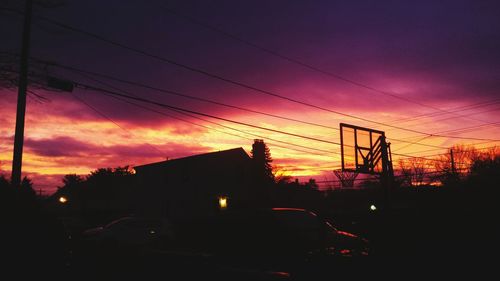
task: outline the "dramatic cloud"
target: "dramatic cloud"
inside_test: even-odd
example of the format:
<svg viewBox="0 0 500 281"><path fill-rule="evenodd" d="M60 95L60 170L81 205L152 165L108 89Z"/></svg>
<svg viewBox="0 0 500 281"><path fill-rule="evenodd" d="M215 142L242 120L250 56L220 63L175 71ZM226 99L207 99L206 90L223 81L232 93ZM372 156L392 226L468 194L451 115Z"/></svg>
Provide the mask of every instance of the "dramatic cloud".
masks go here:
<svg viewBox="0 0 500 281"><path fill-rule="evenodd" d="M26 149L31 152L38 155L42 156L55 157L61 157L65 156L68 157L83 156L84 152L93 151L95 152L96 146L88 144L81 142L69 137L58 137L53 139L47 139L37 140L29 139L25 140Z"/></svg>
<svg viewBox="0 0 500 281"><path fill-rule="evenodd" d="M31 77L50 75L79 83L72 93L40 89L35 82L28 89L48 100L29 94L26 115L24 170L37 177L60 175L70 171L84 174L95 168L148 162L237 147L250 151L253 138L264 138L270 145L275 164L288 168L292 176L324 178L339 162L339 133L336 129L340 122L384 130L396 153L425 155L446 151L447 147L459 143L489 146L499 143L467 139L426 137L420 132L498 140L500 75L498 71L500 63L500 3L496 1L420 1L416 2L340 1L220 1L216 3L201 1L75 1L53 9L35 8L34 13L85 30L129 47L123 48L38 20L33 21L31 56L52 62L47 64L30 61ZM16 89L0 89L0 157L2 171L8 171L12 155L12 138L15 125ZM19 53L23 18L2 10L0 20L2 43L0 66L17 68L17 57L10 53ZM188 115L159 106L91 90L86 85L190 110ZM287 118L283 119L205 102L200 99L237 106ZM237 40L186 18L169 12L169 9L244 40ZM207 115L269 128L276 131L263 130L242 124L211 118ZM322 142L280 134L279 130L328 141ZM22 9L19 3L8 1L12 8ZM135 48L154 55L150 56L131 51ZM120 78L120 82L90 72ZM291 99L309 103L312 107L289 101ZM421 142L432 147L408 143ZM423 114L431 116L408 119Z"/></svg>
<svg viewBox="0 0 500 281"><path fill-rule="evenodd" d="M74 158L87 157L91 156L98 157L118 157L124 160L135 159L139 159L162 158L166 157L175 158L210 151L208 147L170 143L166 143L161 145L141 144L102 146L79 140L69 137L58 137L50 139L42 139L36 140L28 138L25 142L26 151L35 155L44 157L63 158Z"/></svg>

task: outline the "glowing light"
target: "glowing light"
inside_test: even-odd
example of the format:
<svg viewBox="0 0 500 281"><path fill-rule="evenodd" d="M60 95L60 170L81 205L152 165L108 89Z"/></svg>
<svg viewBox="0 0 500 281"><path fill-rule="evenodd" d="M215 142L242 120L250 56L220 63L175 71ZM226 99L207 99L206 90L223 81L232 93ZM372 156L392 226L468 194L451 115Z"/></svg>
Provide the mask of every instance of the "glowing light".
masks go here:
<svg viewBox="0 0 500 281"><path fill-rule="evenodd" d="M68 201L68 199L66 197L62 196L60 197L59 198L59 202L63 204L67 203Z"/></svg>
<svg viewBox="0 0 500 281"><path fill-rule="evenodd" d="M224 196L220 196L218 200L219 200L219 207L222 211L223 210L227 209L228 205L228 198Z"/></svg>
<svg viewBox="0 0 500 281"><path fill-rule="evenodd" d="M377 209L377 207L376 206L372 204L370 207L371 212L372 211L376 211Z"/></svg>

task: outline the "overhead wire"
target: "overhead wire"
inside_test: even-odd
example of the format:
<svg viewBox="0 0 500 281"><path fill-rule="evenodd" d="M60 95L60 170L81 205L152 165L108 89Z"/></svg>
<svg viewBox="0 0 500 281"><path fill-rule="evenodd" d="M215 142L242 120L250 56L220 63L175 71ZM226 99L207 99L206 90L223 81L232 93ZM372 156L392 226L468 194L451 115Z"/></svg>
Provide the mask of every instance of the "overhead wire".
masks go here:
<svg viewBox="0 0 500 281"><path fill-rule="evenodd" d="M294 103L313 108L332 113L351 118L379 125L430 136L434 137L451 138L475 140L484 140L486 139L473 138L431 134L417 130L396 126L345 113L327 108L317 105L299 100L253 86L248 84L224 77L196 67L190 66L162 56L158 55L133 47L118 42L85 30L68 25L43 16L36 16L37 19L47 22L51 24L95 39L126 50L164 62L197 73L234 85L254 91L263 94L289 101Z"/></svg>
<svg viewBox="0 0 500 281"><path fill-rule="evenodd" d="M453 120L457 118L455 117L445 117L447 118L443 118L434 120L430 120L426 122L424 122L418 123L419 126L432 123L436 123L449 120ZM494 109L489 109L481 111L473 112L465 114L462 115L467 116L468 116L480 114L489 112L496 111L500 110L500 108L492 108ZM476 126L481 127L492 126L496 126L500 125L500 122L489 122L487 123ZM390 129L386 131L391 131L391 129Z"/></svg>
<svg viewBox="0 0 500 281"><path fill-rule="evenodd" d="M456 107L449 110L450 112L467 111L469 110L492 105L500 103L500 99L491 99L493 100L484 101L477 103ZM449 114L447 113L449 112L435 112L431 113L426 113L410 117L393 120L390 122L398 123L402 123L411 121L415 121L419 119L427 118L432 117Z"/></svg>
<svg viewBox="0 0 500 281"><path fill-rule="evenodd" d="M292 118L250 109L239 106L232 105L190 95L189 95L175 91L168 90L163 88L154 87L149 85L133 81L127 80L104 74L91 71L84 70L55 63L51 63L51 65L57 67L79 73L83 73L100 77L127 84L161 92L164 93L181 97L214 104L227 107L258 114L277 118L296 122L330 129L338 131L340 130L339 128ZM392 141L397 141L405 143L413 144L430 147L439 148L445 148L429 144L414 142L396 138L391 138Z"/></svg>
<svg viewBox="0 0 500 281"><path fill-rule="evenodd" d="M339 128L301 120L267 113L250 109L244 108L239 106L231 105L207 99L181 93L169 90L162 88L154 87L141 83L119 78L105 74L80 69L73 67L63 65L34 58L32 58L38 61L44 62L52 66L76 72L81 74L85 74L97 76L115 81L149 89L172 95L178 96L191 99L210 103L218 105L237 109L245 111L278 118L302 123L331 129L335 130L339 130ZM412 144L437 148L441 148L445 149L447 147L442 147L434 145L416 142L408 141L403 139L391 138L392 141L395 141Z"/></svg>
<svg viewBox="0 0 500 281"><path fill-rule="evenodd" d="M228 129L242 133L250 135L264 139L267 139L272 141L290 145L321 152L325 153L334 154L340 154L337 152L331 151L299 145L294 143L279 140L251 133L238 129L231 127L215 122L198 117L182 111L169 108L165 108L167 109L186 116L196 119L219 126ZM136 97L135 95L127 91L123 90L104 82L94 78L87 76L83 76L89 79L93 80L106 86L114 89L123 93ZM306 151L300 150L300 152L305 152L311 154L311 153L316 155L325 156L324 154L320 154L314 153L310 151ZM126 102L133 105L140 106L132 102L123 100L118 98L118 99ZM149 108L141 106L144 109L149 110L153 110ZM177 118L176 119L186 122L186 120ZM208 129L212 129L214 128L203 126ZM196 124L198 123L190 122L189 123L198 125ZM283 148L289 148L285 147L279 146ZM232 134L234 136L240 136L236 135ZM174 116L168 115L170 117ZM158 113L160 112L154 111Z"/></svg>
<svg viewBox="0 0 500 281"><path fill-rule="evenodd" d="M85 84L77 82L75 83L79 88L101 92L106 95L113 95L142 102L147 103L166 108L170 108L176 110L219 120L250 127L282 134L310 140L325 143L337 145L341 145L340 143L312 137L302 135L260 126L243 122L233 120L226 118L220 117L210 114L203 113L187 109L169 105L162 103L143 98L127 95ZM392 153L393 155L423 159L431 161L439 161L441 162L445 160L434 159L398 153Z"/></svg>
<svg viewBox="0 0 500 281"><path fill-rule="evenodd" d="M120 125L115 121L104 113L99 110L81 98L74 94L71 96L73 97L81 103L88 107L100 116L112 123L116 126L130 135L134 137L137 137L131 131ZM166 153L155 146L151 144L146 142L145 144L152 148L158 152L162 154L160 155L166 156L167 154Z"/></svg>
<svg viewBox="0 0 500 281"><path fill-rule="evenodd" d="M290 101L328 111L345 116L369 122L402 130L417 132L421 134L427 135L426 138L431 137L440 137L464 139L477 140L488 140L490 139L471 138L440 135L436 134L419 132L415 130L393 126L379 122L366 119L348 114L341 113L297 100L296 100L270 92L245 84L235 81L213 74L194 68L179 63L175 65L197 72L237 85L256 91L276 96L277 97L286 99ZM278 133L284 133L290 136L305 138L311 140L324 142L339 145L341 144L320 139L303 136L298 134L288 133L284 131L276 130L259 126L252 125L254 128L264 130L270 130ZM201 114L202 115L203 116L237 124L244 125L244 123L242 122L212 116L208 114ZM198 112L167 106L172 110L179 110L186 113L187 112L200 115ZM140 50L131 47L127 48L136 52L143 52L143 55L156 56ZM102 41L107 39L94 34L94 38L100 39ZM109 40L109 43L118 46L122 44ZM157 59L167 60L167 59L157 56ZM394 153L395 155L408 156L408 155ZM89 35L93 34L83 31L83 32ZM126 48L128 47L124 45L119 47ZM42 19L47 21L47 17ZM465 130L463 128L455 130ZM143 100L139 100L137 101L146 102ZM489 125L498 125L496 123ZM286 119L295 121L297 121L292 119ZM472 128L481 126L473 126ZM500 141L500 140L491 140L494 141ZM68 29L68 26L64 27ZM83 30L79 30L80 33ZM417 158L423 158L422 156ZM172 61L171 63L176 63ZM455 131L452 130L448 132Z"/></svg>
<svg viewBox="0 0 500 281"><path fill-rule="evenodd" d="M136 97L124 94L93 86L77 82L75 82L76 86L82 89L92 90L105 93L104 94L120 96L121 97L138 101L154 105L165 108L168 108L197 115L211 118L232 123L249 127L286 135L315 141L330 144L340 145L340 143L303 135L284 131L251 124L244 122L232 120L230 119L196 111L174 106L140 97Z"/></svg>
<svg viewBox="0 0 500 281"><path fill-rule="evenodd" d="M288 56L276 51L250 41L250 40L235 35L216 27L181 13L164 5L156 4L158 6L169 13L188 21L196 25L201 26L207 29L220 34L261 51L284 60L293 63L322 74L361 88L369 90L373 92L394 98L418 105L424 107L433 109L446 114L454 114L459 117L467 118L473 120L489 123L488 121L480 120L459 114L455 114L456 112L446 110L430 105L380 89L374 87L342 76L326 70L292 57Z"/></svg>

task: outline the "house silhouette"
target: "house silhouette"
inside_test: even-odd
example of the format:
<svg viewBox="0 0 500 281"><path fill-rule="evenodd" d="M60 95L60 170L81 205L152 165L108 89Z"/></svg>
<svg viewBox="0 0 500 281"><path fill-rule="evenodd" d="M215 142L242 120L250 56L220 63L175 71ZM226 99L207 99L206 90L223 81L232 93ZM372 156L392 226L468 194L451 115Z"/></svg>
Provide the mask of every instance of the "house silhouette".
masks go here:
<svg viewBox="0 0 500 281"><path fill-rule="evenodd" d="M138 188L135 201L138 205L136 208L139 212L157 216L164 216L174 219L181 219L193 217L210 216L220 212L218 201L219 197L223 196L228 198L228 208L258 207L266 198L266 188L256 183L252 159L241 147L233 149L196 155L182 158L148 164L134 167L140 188Z"/></svg>

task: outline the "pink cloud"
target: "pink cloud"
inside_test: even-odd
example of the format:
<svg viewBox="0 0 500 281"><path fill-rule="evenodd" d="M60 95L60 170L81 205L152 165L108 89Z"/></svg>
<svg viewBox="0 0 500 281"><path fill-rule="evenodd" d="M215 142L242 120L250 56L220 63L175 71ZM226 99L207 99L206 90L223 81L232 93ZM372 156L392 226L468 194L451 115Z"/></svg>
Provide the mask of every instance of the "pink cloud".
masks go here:
<svg viewBox="0 0 500 281"><path fill-rule="evenodd" d="M25 144L26 150L36 155L48 157L55 157L78 158L93 155L101 157L119 157L123 159L135 159L161 157L167 156L172 157L177 157L208 150L209 148L201 146L172 143L167 143L160 145L140 144L128 145L124 145L101 146L89 143L69 137L54 137L56 138L38 139L26 139Z"/></svg>

